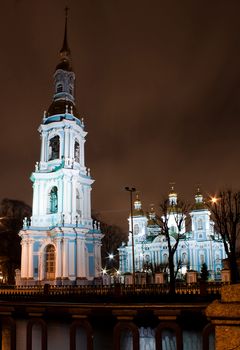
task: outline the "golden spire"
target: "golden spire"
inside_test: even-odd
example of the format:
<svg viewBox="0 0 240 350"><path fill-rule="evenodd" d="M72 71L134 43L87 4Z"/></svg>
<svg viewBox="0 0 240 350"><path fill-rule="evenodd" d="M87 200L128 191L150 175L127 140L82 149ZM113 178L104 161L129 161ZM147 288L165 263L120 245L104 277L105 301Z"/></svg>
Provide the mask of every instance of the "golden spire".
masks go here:
<svg viewBox="0 0 240 350"><path fill-rule="evenodd" d="M175 191L174 187L176 183L175 182L171 182L169 183L170 187L169 195L173 194L176 195L176 191Z"/></svg>
<svg viewBox="0 0 240 350"><path fill-rule="evenodd" d="M142 203L140 199L139 198L139 191L138 193L137 191L136 196L134 203L134 207L133 214L135 216L140 216L144 215L142 208Z"/></svg>
<svg viewBox="0 0 240 350"><path fill-rule="evenodd" d="M64 38L62 48L60 52L60 54L62 54L66 52L68 52L70 55L70 50L68 45L67 36L67 31L68 13L69 9L67 6L65 9L65 23Z"/></svg>
<svg viewBox="0 0 240 350"><path fill-rule="evenodd" d="M68 44L67 35L68 18L68 14L69 8L66 7L65 10L65 23L64 36L63 43L62 47L60 51L60 61L61 61L56 68L57 69L61 69L69 71L71 71L71 52Z"/></svg>

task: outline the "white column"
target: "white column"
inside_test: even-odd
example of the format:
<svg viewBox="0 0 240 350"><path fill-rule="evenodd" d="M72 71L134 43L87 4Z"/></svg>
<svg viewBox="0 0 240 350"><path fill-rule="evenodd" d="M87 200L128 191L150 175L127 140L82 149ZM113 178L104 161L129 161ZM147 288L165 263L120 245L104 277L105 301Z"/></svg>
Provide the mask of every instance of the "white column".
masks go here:
<svg viewBox="0 0 240 350"><path fill-rule="evenodd" d="M63 202L64 204L63 195L63 182L61 178L58 182L58 197L59 213L63 212Z"/></svg>
<svg viewBox="0 0 240 350"><path fill-rule="evenodd" d="M33 216L38 214L38 183L35 182L33 185L33 199L32 214Z"/></svg>
<svg viewBox="0 0 240 350"><path fill-rule="evenodd" d="M64 155L64 133L61 129L60 138L60 158L61 160Z"/></svg>
<svg viewBox="0 0 240 350"><path fill-rule="evenodd" d="M80 209L81 215L80 213L81 219L84 217L85 217L84 206L84 197L83 188L82 184L80 188L79 186L80 205Z"/></svg>
<svg viewBox="0 0 240 350"><path fill-rule="evenodd" d="M84 146L85 140L83 139L80 140L80 146L79 144L80 150L80 164L83 168L85 166L84 161Z"/></svg>
<svg viewBox="0 0 240 350"><path fill-rule="evenodd" d="M76 199L77 201L76 194L76 179L73 178L72 183L72 214L75 215L76 215ZM75 219L74 217L73 219Z"/></svg>
<svg viewBox="0 0 240 350"><path fill-rule="evenodd" d="M30 239L28 243L28 278L33 278L33 244L34 240L32 239Z"/></svg>
<svg viewBox="0 0 240 350"><path fill-rule="evenodd" d="M86 265L85 261L86 257L85 256L85 247L84 240L78 237L77 240L77 277L86 277Z"/></svg>
<svg viewBox="0 0 240 350"><path fill-rule="evenodd" d="M67 212L67 179L68 178L64 177L63 182L63 211L65 215Z"/></svg>
<svg viewBox="0 0 240 350"><path fill-rule="evenodd" d="M75 253L76 246L75 248L76 243L75 240L69 240L69 257L68 262L69 260L68 270L69 276L74 277L76 277L76 251Z"/></svg>
<svg viewBox="0 0 240 350"><path fill-rule="evenodd" d="M90 197L91 187L87 186L89 187L84 187L84 217L88 219L91 217L91 204Z"/></svg>
<svg viewBox="0 0 240 350"><path fill-rule="evenodd" d="M45 162L46 160L46 134L42 132L41 135L41 156L40 158L41 162Z"/></svg>
<svg viewBox="0 0 240 350"><path fill-rule="evenodd" d="M94 242L94 259L95 271L94 273L95 277L99 277L100 276L101 268L101 263L100 250L100 246L99 242Z"/></svg>
<svg viewBox="0 0 240 350"><path fill-rule="evenodd" d="M56 270L55 277L57 278L61 278L62 276L62 251L61 238L57 238L56 241Z"/></svg>
<svg viewBox="0 0 240 350"><path fill-rule="evenodd" d="M74 150L73 152L74 148L74 142L73 142L74 140L73 133L72 129L70 129L69 136L69 156L71 159L74 158Z"/></svg>
<svg viewBox="0 0 240 350"><path fill-rule="evenodd" d="M88 196L89 200L88 207L89 212L88 213L88 217L91 218L91 193L92 189L90 185L89 189L89 193Z"/></svg>
<svg viewBox="0 0 240 350"><path fill-rule="evenodd" d="M38 271L38 275L39 281L42 281L44 278L44 250L40 252L39 250L39 256Z"/></svg>
<svg viewBox="0 0 240 350"><path fill-rule="evenodd" d="M63 264L62 267L63 271L62 272L63 278L68 278L68 262L69 258L68 249L68 240L69 239L65 238L63 240L63 256L62 260Z"/></svg>
<svg viewBox="0 0 240 350"><path fill-rule="evenodd" d="M21 273L21 278L27 278L28 273L27 270L27 261L28 255L27 248L27 242L26 238L23 238L21 242Z"/></svg>
<svg viewBox="0 0 240 350"><path fill-rule="evenodd" d="M64 156L65 158L69 158L69 131L70 131L68 127L65 127L65 143L64 152Z"/></svg>
<svg viewBox="0 0 240 350"><path fill-rule="evenodd" d="M47 212L47 208L44 207L47 206L47 202L45 197L44 199L44 183L42 180L39 184L39 211L40 215L45 215ZM48 198L47 199L48 201Z"/></svg>
<svg viewBox="0 0 240 350"><path fill-rule="evenodd" d="M72 207L72 193L71 189L72 183L70 178L68 178L67 181L67 211L69 215L68 222L69 223L71 223L71 219ZM66 198L65 199L66 201Z"/></svg>

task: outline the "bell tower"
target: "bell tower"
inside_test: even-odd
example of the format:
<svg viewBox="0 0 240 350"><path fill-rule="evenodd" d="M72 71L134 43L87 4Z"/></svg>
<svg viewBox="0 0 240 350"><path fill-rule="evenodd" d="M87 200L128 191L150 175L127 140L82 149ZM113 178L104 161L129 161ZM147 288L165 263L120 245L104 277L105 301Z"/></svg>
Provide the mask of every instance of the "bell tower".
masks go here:
<svg viewBox="0 0 240 350"><path fill-rule="evenodd" d="M74 90L75 80L75 75L72 69L71 56L67 38L68 10L66 10L64 38L59 60L54 75L54 91L52 103L44 114L39 130L41 138L41 151L40 160L36 162L35 169L30 178L33 184L33 203L31 221L25 219L23 229L20 233L22 248L21 277L23 281L35 283L70 284L79 284L83 280L91 280L100 276L101 268L101 256L100 252L102 236L97 224L91 219L91 189L94 181L85 165L85 153L84 148L87 134L83 120L79 116L75 104Z"/></svg>

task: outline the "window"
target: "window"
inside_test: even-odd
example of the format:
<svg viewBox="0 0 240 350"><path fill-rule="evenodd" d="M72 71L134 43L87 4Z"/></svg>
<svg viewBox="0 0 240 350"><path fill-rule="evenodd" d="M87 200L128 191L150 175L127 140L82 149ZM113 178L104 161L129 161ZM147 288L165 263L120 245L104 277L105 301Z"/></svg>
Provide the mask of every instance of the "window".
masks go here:
<svg viewBox="0 0 240 350"><path fill-rule="evenodd" d="M80 146L78 141L75 141L74 150L74 155L75 161L79 163L80 161Z"/></svg>
<svg viewBox="0 0 240 350"><path fill-rule="evenodd" d="M185 264L187 263L187 255L188 254L184 253L182 255L182 263Z"/></svg>
<svg viewBox="0 0 240 350"><path fill-rule="evenodd" d="M134 234L138 234L139 232L139 226L140 225L136 224L134 226Z"/></svg>
<svg viewBox="0 0 240 350"><path fill-rule="evenodd" d="M57 84L57 93L61 93L63 90L63 85L61 84Z"/></svg>
<svg viewBox="0 0 240 350"><path fill-rule="evenodd" d="M204 254L200 254L200 263L201 265L205 263L205 255Z"/></svg>
<svg viewBox="0 0 240 350"><path fill-rule="evenodd" d="M199 219L197 223L197 228L198 230L202 230L203 228L203 223L202 219Z"/></svg>
<svg viewBox="0 0 240 350"><path fill-rule="evenodd" d="M69 92L72 96L73 93L73 89L72 86L69 86Z"/></svg>
<svg viewBox="0 0 240 350"><path fill-rule="evenodd" d="M168 262L168 255L167 254L163 254L163 264L167 264Z"/></svg>
<svg viewBox="0 0 240 350"><path fill-rule="evenodd" d="M146 254L145 257L144 257L146 262L150 262L150 255Z"/></svg>
<svg viewBox="0 0 240 350"><path fill-rule="evenodd" d="M53 245L48 245L45 250L45 269L46 279L54 279L55 277L55 249Z"/></svg>
<svg viewBox="0 0 240 350"><path fill-rule="evenodd" d="M59 159L60 139L58 135L54 136L54 137L50 139L49 144L49 160Z"/></svg>
<svg viewBox="0 0 240 350"><path fill-rule="evenodd" d="M58 211L58 190L56 186L54 186L51 190L49 194L49 210L50 214L57 213Z"/></svg>

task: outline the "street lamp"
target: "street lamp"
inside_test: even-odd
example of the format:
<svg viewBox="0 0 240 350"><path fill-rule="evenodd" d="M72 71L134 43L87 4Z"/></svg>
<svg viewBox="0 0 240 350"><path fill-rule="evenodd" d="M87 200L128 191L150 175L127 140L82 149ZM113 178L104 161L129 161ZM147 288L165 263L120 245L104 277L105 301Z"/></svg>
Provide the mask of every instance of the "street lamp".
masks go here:
<svg viewBox="0 0 240 350"><path fill-rule="evenodd" d="M133 287L135 290L135 265L134 242L133 222L133 210L132 206L133 198L132 199L133 192L136 192L136 188L125 187L125 190L129 192L130 194L130 215L131 225L132 243L132 261L133 279Z"/></svg>
<svg viewBox="0 0 240 350"><path fill-rule="evenodd" d="M109 260L113 260L114 258L113 252L112 254L111 252L108 256Z"/></svg>
<svg viewBox="0 0 240 350"><path fill-rule="evenodd" d="M214 195L214 197L211 197L211 202L212 204L216 204L218 200L218 197L217 199Z"/></svg>

